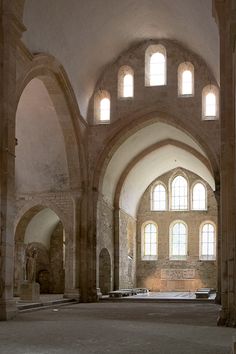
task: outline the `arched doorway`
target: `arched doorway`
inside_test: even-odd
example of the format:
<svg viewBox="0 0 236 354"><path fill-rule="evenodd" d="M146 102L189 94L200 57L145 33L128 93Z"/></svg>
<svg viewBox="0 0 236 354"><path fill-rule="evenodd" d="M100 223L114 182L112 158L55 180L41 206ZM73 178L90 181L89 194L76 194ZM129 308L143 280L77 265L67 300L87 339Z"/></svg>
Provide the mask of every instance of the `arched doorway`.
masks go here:
<svg viewBox="0 0 236 354"><path fill-rule="evenodd" d="M36 206L25 213L18 222L15 233L15 251L14 274L14 285L15 295L19 295L21 283L26 279L26 265L27 259L33 250L36 254L36 280L40 285L40 293L52 293L57 294L64 293L65 283L65 231L62 222L58 216L52 209L40 206Z"/></svg>
<svg viewBox="0 0 236 354"><path fill-rule="evenodd" d="M107 249L105 248L103 248L100 253L99 256L99 285L101 292L103 295L107 295L111 290L111 260L110 255Z"/></svg>

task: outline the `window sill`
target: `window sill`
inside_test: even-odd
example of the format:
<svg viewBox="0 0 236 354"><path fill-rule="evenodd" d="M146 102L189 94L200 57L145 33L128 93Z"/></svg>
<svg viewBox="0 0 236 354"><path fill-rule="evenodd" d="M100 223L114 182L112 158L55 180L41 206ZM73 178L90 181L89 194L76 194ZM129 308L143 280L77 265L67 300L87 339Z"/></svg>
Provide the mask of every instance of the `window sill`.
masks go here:
<svg viewBox="0 0 236 354"><path fill-rule="evenodd" d="M143 256L142 259L142 261L157 261L158 260L157 256Z"/></svg>

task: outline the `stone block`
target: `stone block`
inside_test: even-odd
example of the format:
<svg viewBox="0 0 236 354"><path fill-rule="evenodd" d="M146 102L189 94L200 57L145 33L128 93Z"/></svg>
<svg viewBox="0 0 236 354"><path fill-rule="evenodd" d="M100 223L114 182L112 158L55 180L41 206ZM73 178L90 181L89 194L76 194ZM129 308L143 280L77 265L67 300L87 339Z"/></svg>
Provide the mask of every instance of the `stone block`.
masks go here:
<svg viewBox="0 0 236 354"><path fill-rule="evenodd" d="M30 283L31 282L25 282L21 284L20 291L20 296L21 300L26 301L32 302L36 302L40 300L40 286L38 283L34 282Z"/></svg>

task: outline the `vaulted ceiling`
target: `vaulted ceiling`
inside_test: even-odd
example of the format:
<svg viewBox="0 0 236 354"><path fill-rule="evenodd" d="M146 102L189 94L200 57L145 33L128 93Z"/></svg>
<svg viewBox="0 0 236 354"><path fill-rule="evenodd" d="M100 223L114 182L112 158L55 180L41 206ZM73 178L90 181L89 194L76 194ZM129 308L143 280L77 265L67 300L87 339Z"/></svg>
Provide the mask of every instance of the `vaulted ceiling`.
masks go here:
<svg viewBox="0 0 236 354"><path fill-rule="evenodd" d="M74 89L82 115L86 118L88 103L91 96L97 79L106 65L115 60L120 53L138 41L146 39L167 38L177 40L187 47L203 57L219 82L219 42L217 26L212 16L212 0L206 0L84 0L25 0L24 23L27 28L23 39L28 48L34 53L42 52L51 54L57 58L65 68Z"/></svg>

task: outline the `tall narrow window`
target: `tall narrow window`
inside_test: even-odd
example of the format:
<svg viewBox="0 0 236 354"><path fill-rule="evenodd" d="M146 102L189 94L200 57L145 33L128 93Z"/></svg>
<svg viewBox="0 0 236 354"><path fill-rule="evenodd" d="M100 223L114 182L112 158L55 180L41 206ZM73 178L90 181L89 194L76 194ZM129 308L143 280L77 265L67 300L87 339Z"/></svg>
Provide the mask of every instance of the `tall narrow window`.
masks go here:
<svg viewBox="0 0 236 354"><path fill-rule="evenodd" d="M125 65L120 68L118 74L118 97L121 98L132 98L134 95L134 73L132 68L128 66Z"/></svg>
<svg viewBox="0 0 236 354"><path fill-rule="evenodd" d="M194 66L189 62L183 62L185 63L181 63L178 68L178 90L179 96L192 96L194 93Z"/></svg>
<svg viewBox="0 0 236 354"><path fill-rule="evenodd" d="M162 211L166 210L166 191L165 187L161 184L159 183L153 188L152 193L151 199L152 201L152 210L157 211Z"/></svg>
<svg viewBox="0 0 236 354"><path fill-rule="evenodd" d="M110 93L104 90L98 90L94 97L94 118L96 123L109 123L110 121Z"/></svg>
<svg viewBox="0 0 236 354"><path fill-rule="evenodd" d="M156 260L157 258L157 226L153 223L148 223L143 226L142 235L142 259L145 260Z"/></svg>
<svg viewBox="0 0 236 354"><path fill-rule="evenodd" d="M186 225L182 222L175 222L170 228L170 259L175 260L185 260L187 256L187 229Z"/></svg>
<svg viewBox="0 0 236 354"><path fill-rule="evenodd" d="M213 224L211 223L205 223L200 229L200 259L203 260L215 260L216 258L216 243L215 228Z"/></svg>
<svg viewBox="0 0 236 354"><path fill-rule="evenodd" d="M123 96L126 97L133 97L133 76L130 74L126 74L124 77L124 83Z"/></svg>
<svg viewBox="0 0 236 354"><path fill-rule="evenodd" d="M206 189L204 185L201 183L199 182L195 184L192 191L192 209L195 210L206 210Z"/></svg>
<svg viewBox="0 0 236 354"><path fill-rule="evenodd" d="M158 52L153 54L152 55L150 59L150 86L154 86L163 85L165 84L165 56L161 53Z"/></svg>
<svg viewBox="0 0 236 354"><path fill-rule="evenodd" d="M159 86L166 85L166 51L163 45L152 45L147 48L145 55L145 85L148 86Z"/></svg>
<svg viewBox="0 0 236 354"><path fill-rule="evenodd" d="M182 75L182 94L184 95L188 95L192 94L192 75L191 71L187 70L185 70Z"/></svg>
<svg viewBox="0 0 236 354"><path fill-rule="evenodd" d="M206 120L213 120L218 118L219 116L219 96L218 89L216 86L212 85L208 85L203 89L202 96L202 118Z"/></svg>
<svg viewBox="0 0 236 354"><path fill-rule="evenodd" d="M188 207L188 184L186 179L182 176L178 175L173 179L172 184L171 193L172 191L171 199L172 201L171 206L172 210L186 210Z"/></svg>
<svg viewBox="0 0 236 354"><path fill-rule="evenodd" d="M100 120L102 121L106 121L110 120L110 99L108 98L103 98L100 102Z"/></svg>
<svg viewBox="0 0 236 354"><path fill-rule="evenodd" d="M215 94L210 92L210 93L207 94L205 99L206 101L206 116L211 117L217 116L216 115L216 96Z"/></svg>

